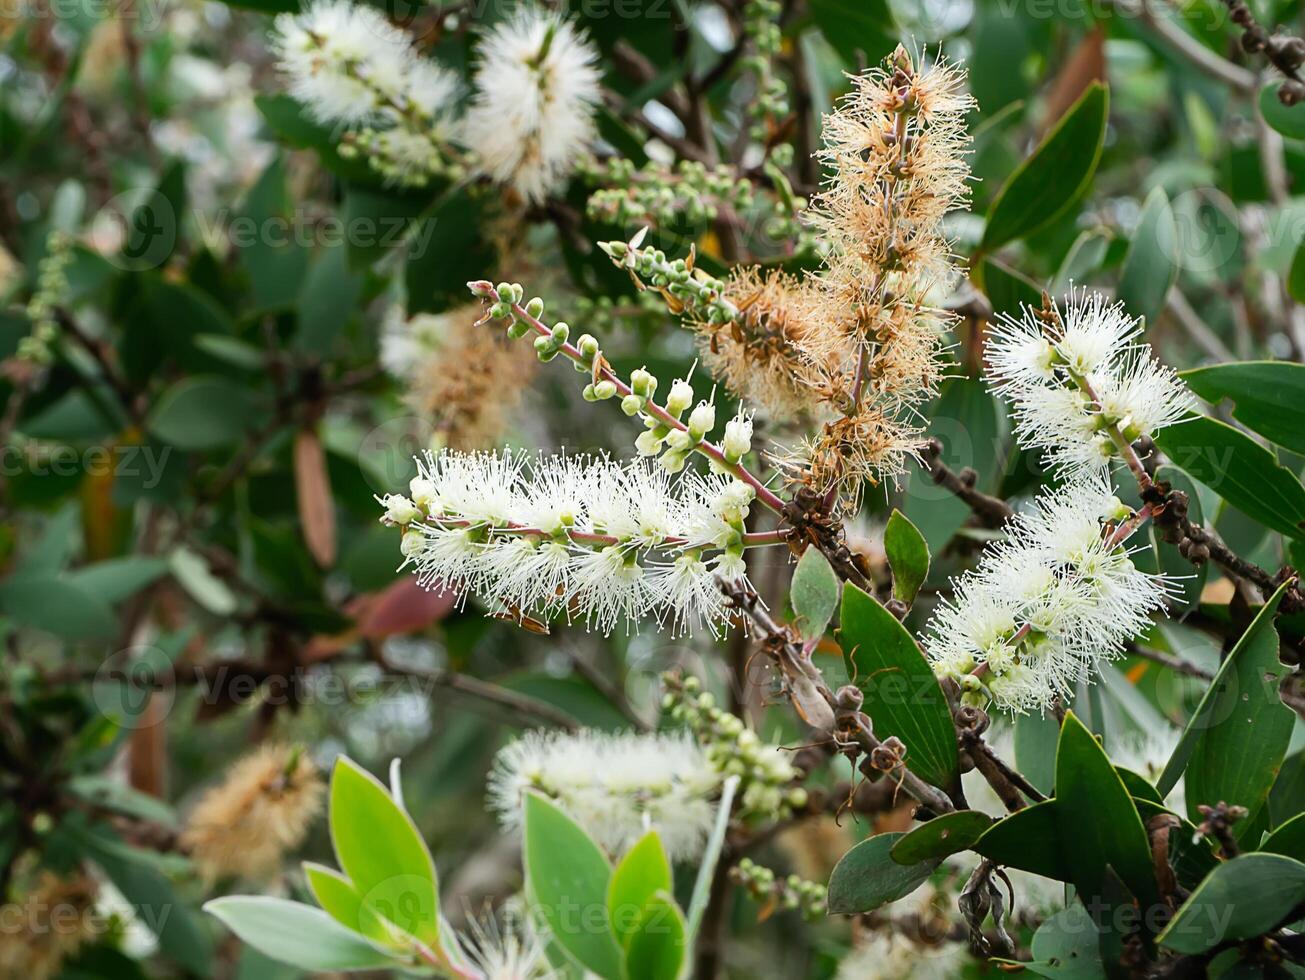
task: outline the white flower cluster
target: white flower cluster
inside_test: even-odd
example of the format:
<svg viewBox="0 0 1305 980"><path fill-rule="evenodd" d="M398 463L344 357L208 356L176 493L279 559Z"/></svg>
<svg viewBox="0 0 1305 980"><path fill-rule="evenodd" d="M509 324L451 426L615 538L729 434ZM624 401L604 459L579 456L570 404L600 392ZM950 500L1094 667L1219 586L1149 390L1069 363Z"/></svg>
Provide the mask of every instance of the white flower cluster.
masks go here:
<svg viewBox="0 0 1305 980"><path fill-rule="evenodd" d="M523 794L533 789L556 801L610 854L619 855L650 829L656 830L671 860L691 859L700 855L713 825L722 778L701 747L687 734L610 734L592 731L575 733L531 731L499 752L489 778L489 809L496 813L505 829L520 825Z"/></svg>
<svg viewBox="0 0 1305 980"><path fill-rule="evenodd" d="M472 106L464 119L455 118L460 86L457 74L416 52L410 35L390 22L378 9L344 0L317 0L303 12L278 16L272 43L291 92L319 121L354 126L341 145L342 154L363 154L371 166L388 179L405 186L424 186L433 177L457 177L462 171L455 140L480 154L472 162L479 172L513 186L528 201L538 201L559 185L586 152L594 136L594 112L600 98L596 51L582 33L556 14L531 5L520 6L509 20L489 33L482 43Z"/></svg>
<svg viewBox="0 0 1305 980"><path fill-rule="evenodd" d="M577 618L606 634L623 620L629 626L651 612L676 635L701 622L716 635L729 609L715 578L746 579L744 525L754 494L752 488L727 476L689 473L680 479L640 458L621 465L604 457L528 456L510 453L459 453L448 450L419 459L419 475L410 482L411 498L395 494L382 499L385 523L403 526L402 553L424 586L472 593L511 611Z"/></svg>
<svg viewBox="0 0 1305 980"><path fill-rule="evenodd" d="M1100 474L1071 484L1038 500L1030 512L1018 515L1006 524L1006 539L986 551L976 568L955 580L955 597L941 605L928 624L927 650L937 672L960 682L965 700L982 706L989 699L1008 711L1045 710L1058 695L1067 695L1076 681L1089 677L1098 663L1121 655L1124 643L1148 626L1150 612L1161 609L1172 588L1169 579L1136 569L1113 524L1130 516Z"/></svg>
<svg viewBox="0 0 1305 980"><path fill-rule="evenodd" d="M528 202L537 203L554 190L577 166L595 137L594 112L601 99L597 52L584 34L558 15L524 5L487 35L479 49L480 62L475 75L476 93L464 123L464 141L478 153L482 170L497 181L513 186Z"/></svg>
<svg viewBox="0 0 1305 980"><path fill-rule="evenodd" d="M995 391L1012 401L1017 435L1024 446L1044 450L1050 465L1066 475L1104 469L1120 450L1119 439L1131 443L1179 420L1195 406L1192 397L1176 374L1153 359L1149 345L1140 341L1140 321L1129 316L1121 303L1108 305L1099 293L1084 291L1070 294L1063 310L1056 306L1046 312L1025 307L1019 320L1004 314L993 323L987 343L988 376Z"/></svg>
<svg viewBox="0 0 1305 980"><path fill-rule="evenodd" d="M391 24L378 9L342 0L319 0L299 14L282 14L276 19L273 46L292 95L305 104L317 120L359 127L345 147L352 151L361 148L377 171L402 184L419 185L447 168L444 147L452 132L452 106L458 95L459 83L456 74L417 54L407 33Z"/></svg>

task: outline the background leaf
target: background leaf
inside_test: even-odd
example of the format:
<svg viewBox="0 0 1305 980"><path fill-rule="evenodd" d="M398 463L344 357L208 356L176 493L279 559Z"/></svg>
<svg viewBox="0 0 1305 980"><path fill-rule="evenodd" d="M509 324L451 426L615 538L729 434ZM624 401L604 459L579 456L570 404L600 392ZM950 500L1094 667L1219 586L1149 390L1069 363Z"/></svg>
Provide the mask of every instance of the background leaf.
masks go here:
<svg viewBox="0 0 1305 980"><path fill-rule="evenodd" d="M884 545L893 575L893 595L907 605L912 604L928 573L930 558L928 546L923 536L911 521L895 508L886 525L884 536Z"/></svg>
<svg viewBox="0 0 1305 980"><path fill-rule="evenodd" d="M898 864L891 856L892 847L905 835L899 833L884 833L863 841L844 854L832 872L828 886L828 908L831 914L858 914L873 910L909 894L926 881L939 864L940 860L928 860L910 865Z"/></svg>

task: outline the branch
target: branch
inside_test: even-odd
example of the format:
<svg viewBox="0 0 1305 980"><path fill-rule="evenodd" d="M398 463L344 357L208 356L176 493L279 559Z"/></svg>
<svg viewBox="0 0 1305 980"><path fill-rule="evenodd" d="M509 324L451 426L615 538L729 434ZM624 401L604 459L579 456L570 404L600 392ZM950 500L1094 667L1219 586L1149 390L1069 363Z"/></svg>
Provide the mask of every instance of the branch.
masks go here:
<svg viewBox="0 0 1305 980"><path fill-rule="evenodd" d="M958 473L950 469L941 459L943 446L938 438L930 438L920 450L920 459L934 482L948 490L965 503L984 526L990 528L998 528L1015 515L1013 509L1000 498L987 495L976 489L977 474L972 468L966 467Z"/></svg>

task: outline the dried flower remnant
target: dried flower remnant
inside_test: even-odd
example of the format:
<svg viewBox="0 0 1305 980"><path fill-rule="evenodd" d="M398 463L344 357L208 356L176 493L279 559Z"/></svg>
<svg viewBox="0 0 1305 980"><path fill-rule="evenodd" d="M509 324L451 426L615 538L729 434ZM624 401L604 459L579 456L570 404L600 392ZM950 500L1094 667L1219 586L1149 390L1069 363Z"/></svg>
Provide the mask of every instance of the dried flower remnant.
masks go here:
<svg viewBox="0 0 1305 980"><path fill-rule="evenodd" d="M514 188L527 203L537 203L557 188L581 164L596 133L594 118L601 96L597 51L585 34L562 16L533 5L523 5L485 37L478 49L479 64L474 75L474 99L463 122L463 142L476 151L479 169L491 178Z"/></svg>
<svg viewBox="0 0 1305 980"><path fill-rule="evenodd" d="M1018 515L1005 525L1006 539L986 550L976 568L954 579L955 596L938 608L927 627L926 649L937 673L957 680L964 701L982 706L990 701L1007 711L1046 710L1057 696L1069 695L1075 682L1089 679L1102 663L1122 655L1125 643L1150 625L1150 613L1162 609L1173 588L1167 576L1144 573L1134 565L1123 543L1147 515L1133 514L1119 502L1103 478L1091 478L1042 497L1030 512Z"/></svg>
<svg viewBox="0 0 1305 980"><path fill-rule="evenodd" d="M1193 397L1175 373L1155 360L1148 345L1140 341L1140 320L1129 315L1122 303L1108 304L1100 294L1086 290L1070 293L1063 307L1047 299L1041 309L1023 308L1019 319L1003 314L992 326L986 348L988 378L994 390L1012 402L1017 437L1025 448L1041 449L1052 466L1065 475L1102 470L1126 453L1130 444L1180 420L1196 407Z"/></svg>
<svg viewBox="0 0 1305 980"><path fill-rule="evenodd" d="M5 907L8 914L4 928L0 928L0 976L33 980L51 980L61 974L64 964L75 956L83 946L94 941L100 920L96 911L97 886L93 879L81 873L61 877L49 871L40 871L25 891L20 889L11 906Z"/></svg>
<svg viewBox="0 0 1305 980"><path fill-rule="evenodd" d="M534 614L578 619L606 634L620 624L632 627L649 614L677 636L700 624L717 634L730 615L716 576L747 580L742 551L751 545L776 543L776 536L750 536L743 527L754 495L751 487L725 476L689 474L674 483L669 472L640 458L621 465L604 458L444 452L418 460L419 474L410 484L411 499L394 493L382 499L384 523L405 529L400 550L423 586L472 593L520 618Z"/></svg>
<svg viewBox="0 0 1305 980"><path fill-rule="evenodd" d="M588 731L578 733L531 732L500 751L489 779L489 806L507 829L520 826L523 793L534 790L554 799L611 854L620 854L650 828L656 830L671 860L691 859L700 855L715 820L715 800L722 778L701 747L685 734L611 734Z"/></svg>
<svg viewBox="0 0 1305 980"><path fill-rule="evenodd" d="M461 450L482 449L499 444L536 370L537 360L529 350L506 341L502 337L477 327L479 307L469 306L436 315L420 313L407 320L400 314L388 319L381 341L381 359L388 372L407 383L407 401L413 411L433 426L435 445Z"/></svg>
<svg viewBox="0 0 1305 980"><path fill-rule="evenodd" d="M272 877L282 866L287 855L302 843L310 826L322 808L324 788L318 769L300 748L274 744L261 747L234 764L221 784L206 792L190 814L181 837L181 845L190 852L201 875L209 884L232 876L257 881Z"/></svg>

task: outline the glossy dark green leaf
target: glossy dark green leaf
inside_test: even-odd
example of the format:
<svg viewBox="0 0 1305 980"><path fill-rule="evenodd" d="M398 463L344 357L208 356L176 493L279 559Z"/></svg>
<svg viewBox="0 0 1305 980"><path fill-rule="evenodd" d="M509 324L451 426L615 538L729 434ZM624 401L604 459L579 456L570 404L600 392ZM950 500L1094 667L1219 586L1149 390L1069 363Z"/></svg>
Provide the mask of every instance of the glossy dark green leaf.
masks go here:
<svg viewBox="0 0 1305 980"><path fill-rule="evenodd" d="M1238 422L1272 442L1298 453L1305 454L1305 365L1287 361L1250 361L1219 364L1182 372L1181 377L1194 392L1215 405L1226 397L1233 402L1233 416Z"/></svg>
<svg viewBox="0 0 1305 980"><path fill-rule="evenodd" d="M1034 281L1015 269L994 258L985 258L981 264L981 279L984 290L995 312L1018 316L1022 306L1040 306L1042 290Z"/></svg>
<svg viewBox="0 0 1305 980"><path fill-rule="evenodd" d="M1089 914L1081 904L1076 902L1042 922L1033 938L1030 951L1034 961L1022 965L1028 971L1051 980L1105 980L1106 973L1101 961L1096 929Z"/></svg>
<svg viewBox="0 0 1305 980"><path fill-rule="evenodd" d="M364 159L342 157L339 152L340 144L332 125L319 123L311 118L303 105L288 95L264 94L255 97L255 105L274 134L287 145L315 151L326 168L341 177L351 180L379 184L382 180ZM290 9L297 9L296 0L270 0L270 2L288 4Z"/></svg>
<svg viewBox="0 0 1305 980"><path fill-rule="evenodd" d="M1275 80L1265 85L1259 92L1259 106L1265 121L1274 129L1283 135L1295 139L1305 139L1305 105L1298 104L1290 106L1284 105L1277 95L1283 80Z"/></svg>
<svg viewBox="0 0 1305 980"><path fill-rule="evenodd" d="M810 7L811 14L827 40L849 65L855 65L861 56L871 66L894 49L898 42L897 31L888 0L811 0Z"/></svg>
<svg viewBox="0 0 1305 980"><path fill-rule="evenodd" d="M1287 284L1289 295L1299 303L1305 301L1305 240L1295 250L1289 270Z"/></svg>
<svg viewBox="0 0 1305 980"><path fill-rule="evenodd" d="M804 638L809 640L818 638L823 634L839 604L840 594L840 583L828 561L818 548L808 547L801 557L793 574L790 590L790 598L795 616L795 623Z"/></svg>
<svg viewBox="0 0 1305 980"><path fill-rule="evenodd" d="M1305 489L1296 475L1279 464L1274 454L1235 428L1211 418L1197 417L1162 429L1155 436L1157 444L1174 463L1245 514L1269 528L1292 537L1305 539Z"/></svg>
<svg viewBox="0 0 1305 980"><path fill-rule="evenodd" d="M920 588L927 576L930 564L930 552L924 537L911 521L895 508L887 523L884 535L884 545L893 576L893 596L909 606L913 603Z"/></svg>
<svg viewBox="0 0 1305 980"><path fill-rule="evenodd" d="M906 833L891 849L891 857L899 864L910 865L931 859L940 859L970 848L993 824L992 818L985 813L974 810L958 810L934 818Z"/></svg>
<svg viewBox="0 0 1305 980"><path fill-rule="evenodd" d="M947 788L957 779L959 763L957 744L950 709L928 661L905 626L872 597L850 582L844 588L839 638L847 660L849 672L864 695L863 711L870 717L875 735L881 740L896 735L907 747L906 765L919 777L936 786Z"/></svg>
<svg viewBox="0 0 1305 980"><path fill-rule="evenodd" d="M409 238L405 279L408 295L408 313L440 312L450 305L464 303L467 299L466 282L483 276L485 270L495 268L498 258L494 245L485 237L485 230L491 224L482 201L464 190L445 201L434 214L415 223Z"/></svg>
<svg viewBox="0 0 1305 980"><path fill-rule="evenodd" d="M346 246L342 244L321 249L309 269L297 302L297 329L295 340L297 346L320 357L328 354L333 343L353 315L363 288L362 275L349 267Z"/></svg>
<svg viewBox="0 0 1305 980"><path fill-rule="evenodd" d="M1056 744L1059 732L1058 724L1054 716L1029 713L1017 716L1014 721L1014 751L1016 768L1038 789L1045 795L1050 795L1054 786Z"/></svg>
<svg viewBox="0 0 1305 980"><path fill-rule="evenodd" d="M1129 793L1100 744L1072 712L1066 712L1057 749L1055 799L1057 818L1073 883L1083 896L1101 896L1105 890L1105 868L1111 867L1143 906L1161 901L1152 866L1147 833Z"/></svg>
<svg viewBox="0 0 1305 980"><path fill-rule="evenodd" d="M873 910L909 894L926 881L939 864L940 860L928 860L910 865L898 864L891 856L892 847L905 835L899 833L884 833L863 841L844 854L832 872L828 885L828 909L831 914L857 914Z"/></svg>
<svg viewBox="0 0 1305 980"><path fill-rule="evenodd" d="M293 310L308 268L311 252L304 228L295 226L302 218L290 196L284 160L280 155L268 165L247 194L239 216L228 231L250 285L254 307L261 311Z"/></svg>
<svg viewBox="0 0 1305 980"><path fill-rule="evenodd" d="M1109 101L1106 86L1094 82L1047 134L1032 154L1007 180L990 208L981 245L981 250L990 251L1045 227L1066 211L1086 190L1096 169L1104 142Z"/></svg>
<svg viewBox="0 0 1305 980"><path fill-rule="evenodd" d="M1174 245L1178 231L1167 197L1162 187L1156 187L1147 197L1136 228L1130 241L1116 292L1116 299L1123 301L1130 315L1144 317L1147 323L1153 323L1164 307L1167 295L1176 278L1178 269L1174 259Z"/></svg>
<svg viewBox="0 0 1305 980"><path fill-rule="evenodd" d="M1278 685L1289 670L1279 659L1279 639L1272 621L1282 594L1282 588L1264 606L1221 667L1192 721L1203 719L1196 731L1185 770L1184 786L1189 818L1200 823L1198 804L1214 805L1220 802L1243 806L1254 816L1263 805L1285 758L1296 714L1282 703Z"/></svg>
<svg viewBox="0 0 1305 980"><path fill-rule="evenodd" d="M1250 853L1238 856L1219 865L1185 901L1158 939L1162 946L1180 953L1194 954L1203 952L1222 942L1252 938L1276 927L1298 903L1305 899L1305 864L1291 858L1275 854Z"/></svg>
<svg viewBox="0 0 1305 980"><path fill-rule="evenodd" d="M1261 852L1278 854L1305 861L1305 813L1299 813L1276 829L1266 837L1257 849Z"/></svg>
<svg viewBox="0 0 1305 980"><path fill-rule="evenodd" d="M1003 818L983 834L973 847L976 852L1002 865L1026 871L1059 881L1068 882L1072 875L1060 836L1055 800L1048 800L1025 808Z"/></svg>
<svg viewBox="0 0 1305 980"><path fill-rule="evenodd" d="M607 912L607 898L612 869L603 853L578 824L553 803L537 793L528 793L524 801L523 854L527 879L527 893L555 940L578 962L603 977L620 977L623 957L611 930Z"/></svg>

